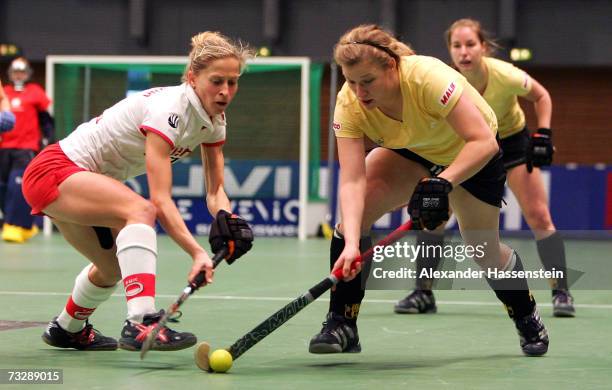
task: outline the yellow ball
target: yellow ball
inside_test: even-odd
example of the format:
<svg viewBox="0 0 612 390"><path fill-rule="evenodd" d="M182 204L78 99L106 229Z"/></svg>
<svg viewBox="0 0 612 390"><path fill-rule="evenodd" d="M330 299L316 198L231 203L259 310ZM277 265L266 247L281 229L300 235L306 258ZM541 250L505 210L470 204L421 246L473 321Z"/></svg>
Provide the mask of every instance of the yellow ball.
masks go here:
<svg viewBox="0 0 612 390"><path fill-rule="evenodd" d="M222 349L218 349L213 352L210 356L210 368L215 372L223 373L227 371L231 368L233 363L233 359L230 353L226 350Z"/></svg>

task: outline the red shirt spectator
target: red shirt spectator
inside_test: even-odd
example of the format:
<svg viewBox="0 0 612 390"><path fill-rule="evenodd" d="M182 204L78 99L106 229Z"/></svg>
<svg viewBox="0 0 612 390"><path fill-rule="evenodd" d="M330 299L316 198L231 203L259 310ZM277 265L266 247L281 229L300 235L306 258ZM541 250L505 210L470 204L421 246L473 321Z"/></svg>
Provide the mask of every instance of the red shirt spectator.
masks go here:
<svg viewBox="0 0 612 390"><path fill-rule="evenodd" d="M16 91L13 85L5 85L4 88L5 93L10 102L11 110L16 115L16 122L14 128L10 131L2 134L2 139L0 142L0 148L5 149L29 149L37 152L40 148L40 143L42 136L38 114L42 111L47 111L50 104L50 100L40 85L33 83L26 83L21 91Z"/></svg>

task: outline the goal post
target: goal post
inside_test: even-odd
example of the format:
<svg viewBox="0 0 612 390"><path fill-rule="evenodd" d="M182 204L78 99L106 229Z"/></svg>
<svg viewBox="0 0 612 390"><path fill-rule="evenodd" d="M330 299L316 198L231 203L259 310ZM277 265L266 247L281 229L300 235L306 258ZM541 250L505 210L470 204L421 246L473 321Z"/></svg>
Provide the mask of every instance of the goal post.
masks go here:
<svg viewBox="0 0 612 390"><path fill-rule="evenodd" d="M261 196L282 196L275 201L267 198L256 204L261 214L253 213L254 220L276 218L276 209L281 208L289 220L298 219L295 228L286 228L281 235L296 235L302 240L306 238L317 216L309 212L311 199L317 194L319 161L312 161L320 157L318 116L322 64L312 64L309 57L265 57L248 60L246 70L240 81L240 90L228 111L228 141L225 147L226 158L230 165L234 163L240 166L243 161L249 161L255 165L269 163L272 171L281 174L273 179L254 177L255 173L270 172L270 169L253 169L247 176L236 174L235 187L243 191L236 196L229 192L230 199L245 197L247 184L259 183L262 187ZM53 102L50 111L55 115L58 139L65 137L81 123L98 115L131 92L159 86L178 85L188 59L183 56L101 56L51 55L46 57L46 89ZM51 234L51 223L45 218L45 234ZM261 227L265 234L270 232ZM265 210L266 206L275 209ZM267 191L268 186L275 187ZM241 204L250 204L245 200ZM271 221L259 221L264 224Z"/></svg>

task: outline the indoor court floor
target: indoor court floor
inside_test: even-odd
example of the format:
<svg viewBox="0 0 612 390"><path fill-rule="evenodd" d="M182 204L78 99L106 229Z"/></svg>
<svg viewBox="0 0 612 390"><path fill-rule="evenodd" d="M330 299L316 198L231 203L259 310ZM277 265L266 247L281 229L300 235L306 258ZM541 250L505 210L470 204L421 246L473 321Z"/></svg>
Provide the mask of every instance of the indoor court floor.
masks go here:
<svg viewBox="0 0 612 390"><path fill-rule="evenodd" d="M40 337L47 322L61 311L72 288L74 278L86 263L58 234L49 237L37 236L25 245L0 244L0 369L45 368L63 370L63 389L169 389L192 388L225 389L359 389L363 388L492 389L609 389L612 363L610 328L612 321L612 284L575 287L573 291L578 315L574 318L553 318L549 290L533 291L552 341L545 357L529 358L522 355L514 325L490 290L456 291L437 291L438 313L434 315L398 315L393 313L393 304L413 286L411 281L404 291L368 291L361 309L359 329L363 351L359 354L313 355L306 350L310 337L319 331L327 309L329 294L324 295L234 362L232 369L226 374L209 374L198 369L193 360L193 348L175 352L150 352L142 362L138 353L124 351L88 352L55 349L43 343ZM208 341L214 349L227 347L271 314L325 277L328 269L328 241L316 238L301 242L295 239L257 238L253 250L232 265L222 264L217 268L214 283L199 290L182 306L183 316L173 328L194 332L201 341ZM185 285L190 259L166 236L159 236L157 308L166 308L180 293ZM610 266L611 241L566 240L567 262L586 256L591 274ZM126 310L125 299L119 290L90 317L95 327L108 336L119 337ZM519 251L523 259L536 256L535 244L524 239L512 239L508 243ZM1 384L0 390L25 386ZM39 385L32 388L45 388L54 385Z"/></svg>

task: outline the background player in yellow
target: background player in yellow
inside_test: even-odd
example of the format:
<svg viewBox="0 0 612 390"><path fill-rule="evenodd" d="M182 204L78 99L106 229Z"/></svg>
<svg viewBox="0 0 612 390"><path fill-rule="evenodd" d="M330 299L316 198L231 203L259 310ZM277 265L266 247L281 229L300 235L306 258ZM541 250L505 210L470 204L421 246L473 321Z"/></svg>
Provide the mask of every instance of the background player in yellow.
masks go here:
<svg viewBox="0 0 612 390"><path fill-rule="evenodd" d="M386 212L404 204L409 200L409 212L414 220L429 230L435 229L448 219L450 206L456 213L465 243L474 245L488 241L484 257L475 260L485 269L521 270L522 266L519 256L510 248L499 242L499 213L506 177L496 136L495 114L474 88L457 72L435 58L415 55L411 49L375 25L362 25L351 30L341 37L335 48L334 59L341 66L346 82L338 96L334 118L340 165L340 199L342 220L336 228L330 250L330 266L334 269L342 267L346 279L331 294L329 312L320 332L311 339L309 349L313 353L357 352L361 350L356 323L360 305L365 293L357 274L361 267L350 272L350 265L371 243L368 236L372 224ZM522 350L526 355L543 355L548 349L548 337L525 279L486 279L505 306L519 331ZM381 145L366 156L364 149L364 135Z"/></svg>
<svg viewBox="0 0 612 390"><path fill-rule="evenodd" d="M478 91L495 112L498 120L498 129L509 186L517 198L524 216L536 239L538 252L542 263L547 270L563 270L564 277L551 280L552 292L553 314L558 317L573 317L575 313L573 299L568 290L564 244L553 223L548 206L547 197L539 167L551 164L553 152L550 129L552 110L552 102L549 94L543 86L523 71L511 64L489 56L496 45L489 39L478 21L470 19L460 19L453 23L446 33L446 42L454 65ZM395 311L399 313L430 313L436 311L435 299L431 291L433 280L417 280L416 290L395 305ZM533 103L537 119L538 130L530 136L525 124L525 116L518 102L519 96ZM424 268L436 268L440 260L438 256L417 259L417 273ZM434 245L440 244L443 238L441 234L424 234L422 240Z"/></svg>

